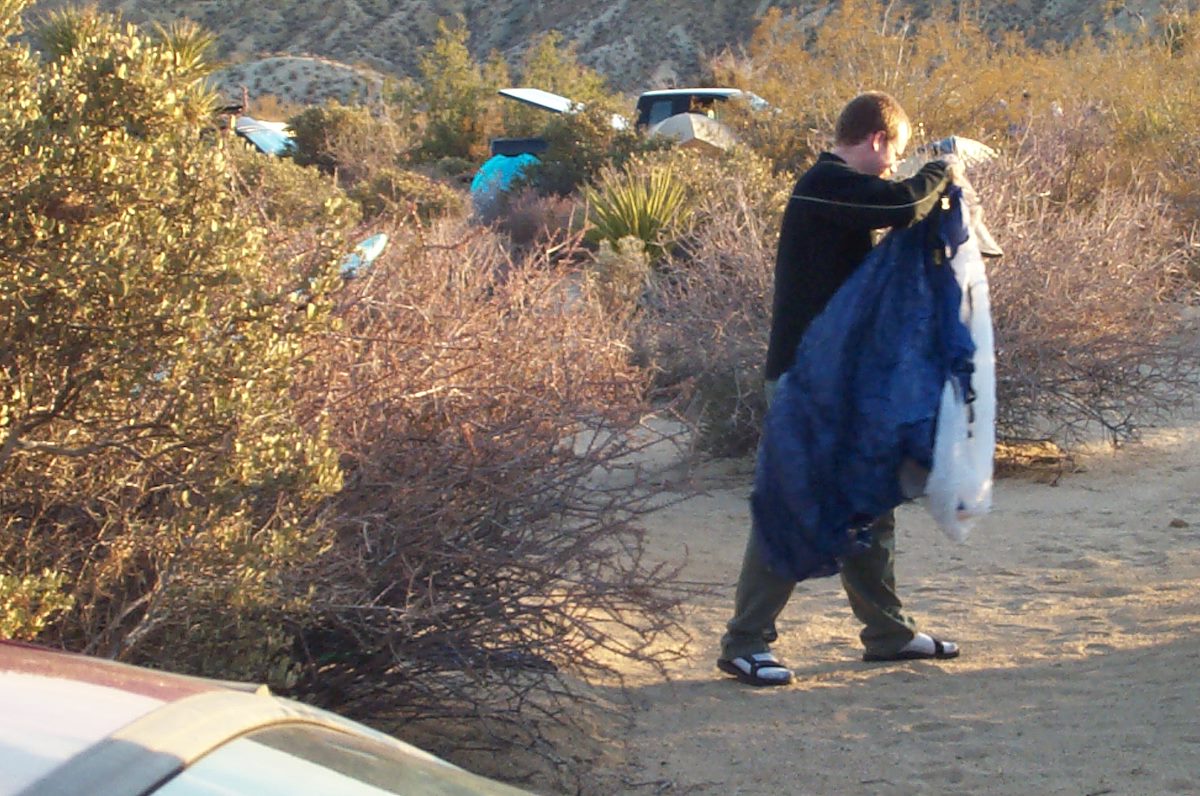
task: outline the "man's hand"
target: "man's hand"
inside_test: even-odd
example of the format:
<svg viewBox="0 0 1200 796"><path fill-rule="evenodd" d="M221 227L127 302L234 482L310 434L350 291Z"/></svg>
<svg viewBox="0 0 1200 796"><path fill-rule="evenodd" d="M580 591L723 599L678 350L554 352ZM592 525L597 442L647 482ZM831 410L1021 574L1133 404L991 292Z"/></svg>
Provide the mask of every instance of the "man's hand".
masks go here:
<svg viewBox="0 0 1200 796"><path fill-rule="evenodd" d="M950 179L953 184L961 186L965 189L970 187L965 173L966 169L962 159L957 154L947 154L938 159L946 166ZM974 193L972 188L971 192Z"/></svg>

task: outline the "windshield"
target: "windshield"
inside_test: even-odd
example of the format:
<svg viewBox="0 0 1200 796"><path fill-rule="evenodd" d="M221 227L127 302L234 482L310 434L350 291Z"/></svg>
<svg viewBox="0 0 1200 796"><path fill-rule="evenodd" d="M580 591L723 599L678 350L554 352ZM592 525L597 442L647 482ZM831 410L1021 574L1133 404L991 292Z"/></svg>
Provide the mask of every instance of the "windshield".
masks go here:
<svg viewBox="0 0 1200 796"><path fill-rule="evenodd" d="M512 793L508 788L490 783L447 764L418 757L368 738L310 725L292 725L264 729L221 746L154 791L155 796L338 796L389 796L393 794L448 796Z"/></svg>

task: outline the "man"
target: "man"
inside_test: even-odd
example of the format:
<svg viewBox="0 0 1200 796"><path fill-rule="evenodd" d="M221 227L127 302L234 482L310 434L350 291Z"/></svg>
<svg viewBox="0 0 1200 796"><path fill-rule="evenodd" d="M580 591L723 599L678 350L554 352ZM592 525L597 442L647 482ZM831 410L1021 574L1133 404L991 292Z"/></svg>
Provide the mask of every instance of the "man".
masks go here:
<svg viewBox="0 0 1200 796"><path fill-rule="evenodd" d="M776 261L772 321L765 374L768 403L777 381L790 366L804 331L873 247L873 230L908 226L929 214L949 181L945 162L930 162L908 180L887 180L911 137L911 125L897 100L882 92L866 92L849 101L838 118L833 150L821 153L816 163L798 180L783 218ZM867 661L957 657L958 646L915 631L915 622L905 615L893 581L894 515L890 511L870 524L871 547L842 561L841 578L855 616L864 624L861 636ZM777 636L776 620L792 594L796 581L773 572L765 563L757 533L751 532L737 586L734 615L722 640L718 668L746 683L761 686L787 685L793 673L769 651Z"/></svg>

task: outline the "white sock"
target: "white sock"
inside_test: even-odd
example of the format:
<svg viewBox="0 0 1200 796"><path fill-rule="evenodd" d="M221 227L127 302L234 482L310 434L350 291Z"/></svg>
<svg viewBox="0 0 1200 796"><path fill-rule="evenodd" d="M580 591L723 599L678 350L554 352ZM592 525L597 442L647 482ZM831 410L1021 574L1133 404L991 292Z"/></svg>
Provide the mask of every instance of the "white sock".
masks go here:
<svg viewBox="0 0 1200 796"><path fill-rule="evenodd" d="M933 655L935 651L935 647L932 637L926 634L917 632L911 641L902 648L902 652L919 652L924 654Z"/></svg>
<svg viewBox="0 0 1200 796"><path fill-rule="evenodd" d="M901 652L917 652L928 655L934 655L936 650L933 638L926 634L918 632L911 641L902 648ZM958 648L954 642L942 641L943 648L946 653L954 653Z"/></svg>

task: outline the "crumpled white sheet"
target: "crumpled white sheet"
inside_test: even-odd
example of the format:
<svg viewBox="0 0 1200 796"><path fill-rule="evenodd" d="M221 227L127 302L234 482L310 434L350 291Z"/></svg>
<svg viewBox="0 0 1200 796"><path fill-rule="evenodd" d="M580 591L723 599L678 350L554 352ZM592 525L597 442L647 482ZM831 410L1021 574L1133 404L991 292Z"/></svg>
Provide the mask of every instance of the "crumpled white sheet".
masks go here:
<svg viewBox="0 0 1200 796"><path fill-rule="evenodd" d="M994 339L984 258L998 258L1004 253L987 229L979 196L966 177L966 169L999 156L995 150L980 142L957 135L918 148L915 153L892 170L896 178L910 176L929 160L941 159L948 163L953 182L962 188L964 204L969 214L969 237L949 262L963 295L959 316L967 326L976 347L971 385L973 393L969 402L954 379L948 380L943 390L935 438L933 467L924 480L922 502L940 529L952 540L964 542L979 519L990 510L992 497L996 407ZM912 472L904 480L913 481Z"/></svg>
<svg viewBox="0 0 1200 796"><path fill-rule="evenodd" d="M994 339L985 266L978 242L973 233L949 261L963 294L959 315L970 331L975 347L971 384L973 399L968 403L957 380L949 379L944 387L937 422L932 469L926 481L923 502L940 529L954 541L965 541L978 519L990 510L992 497L996 407Z"/></svg>

